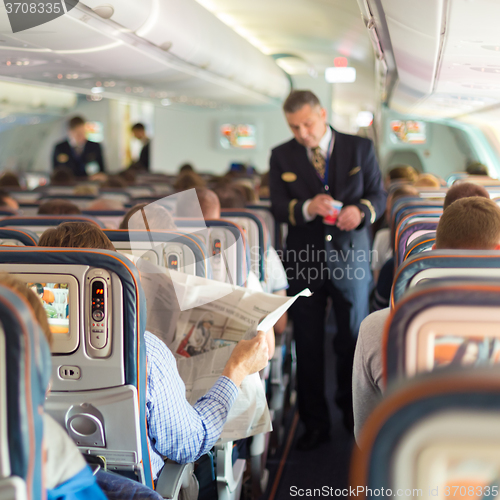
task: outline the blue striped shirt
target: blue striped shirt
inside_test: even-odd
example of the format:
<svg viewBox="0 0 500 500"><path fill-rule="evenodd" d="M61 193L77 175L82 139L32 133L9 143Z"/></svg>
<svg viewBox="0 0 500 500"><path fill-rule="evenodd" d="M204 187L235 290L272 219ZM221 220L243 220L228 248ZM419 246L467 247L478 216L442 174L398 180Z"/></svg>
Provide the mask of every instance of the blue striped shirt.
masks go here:
<svg viewBox="0 0 500 500"><path fill-rule="evenodd" d="M238 394L238 387L228 377L220 377L209 391L192 406L187 402L185 386L179 375L174 356L164 343L150 332L146 331L145 338L148 374L147 373L146 414L148 425L151 465L155 480L164 464L163 456L179 463L193 462L211 449L220 436L224 424L230 409L234 403Z"/></svg>

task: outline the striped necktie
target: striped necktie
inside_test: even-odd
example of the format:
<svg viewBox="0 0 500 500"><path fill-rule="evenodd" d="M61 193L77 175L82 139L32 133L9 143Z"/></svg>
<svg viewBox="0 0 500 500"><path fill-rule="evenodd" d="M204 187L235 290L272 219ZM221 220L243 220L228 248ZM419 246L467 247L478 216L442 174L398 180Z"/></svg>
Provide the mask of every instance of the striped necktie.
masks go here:
<svg viewBox="0 0 500 500"><path fill-rule="evenodd" d="M318 146L319 147L312 148L312 163L321 179L323 180L325 175L325 168L326 162L321 150L322 149Z"/></svg>

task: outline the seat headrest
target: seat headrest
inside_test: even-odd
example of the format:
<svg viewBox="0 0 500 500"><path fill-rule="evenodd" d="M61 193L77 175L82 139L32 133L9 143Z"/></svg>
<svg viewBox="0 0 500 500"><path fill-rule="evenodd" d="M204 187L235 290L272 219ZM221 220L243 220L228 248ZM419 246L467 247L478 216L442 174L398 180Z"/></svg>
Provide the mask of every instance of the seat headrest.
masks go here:
<svg viewBox="0 0 500 500"><path fill-rule="evenodd" d="M483 268L490 269L500 268L500 252L493 250L484 251L480 250L432 250L432 251L421 253L409 258L397 269L391 294L391 308L401 299L413 277L424 270L431 269L457 269L456 275L460 277L465 277L457 270L472 269L479 269ZM474 276L468 270L467 274L474 280Z"/></svg>
<svg viewBox="0 0 500 500"><path fill-rule="evenodd" d="M436 279L419 285L407 291L401 300L397 302L386 323L382 343L384 383L404 377L406 370L406 355L409 327L418 314L430 308L441 306L500 307L500 286L497 280L477 280L463 281L463 279L449 280Z"/></svg>

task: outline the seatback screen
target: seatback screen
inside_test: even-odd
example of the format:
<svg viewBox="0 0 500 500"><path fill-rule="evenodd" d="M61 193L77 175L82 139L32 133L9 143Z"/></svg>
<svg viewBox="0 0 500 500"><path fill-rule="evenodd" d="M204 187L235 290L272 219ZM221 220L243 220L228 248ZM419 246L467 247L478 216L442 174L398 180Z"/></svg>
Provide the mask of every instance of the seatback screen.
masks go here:
<svg viewBox="0 0 500 500"><path fill-rule="evenodd" d="M70 313L70 306L69 287L67 283L46 283L35 282L28 283L28 287L35 293L40 300L45 310L50 328L53 334L58 335L69 335Z"/></svg>

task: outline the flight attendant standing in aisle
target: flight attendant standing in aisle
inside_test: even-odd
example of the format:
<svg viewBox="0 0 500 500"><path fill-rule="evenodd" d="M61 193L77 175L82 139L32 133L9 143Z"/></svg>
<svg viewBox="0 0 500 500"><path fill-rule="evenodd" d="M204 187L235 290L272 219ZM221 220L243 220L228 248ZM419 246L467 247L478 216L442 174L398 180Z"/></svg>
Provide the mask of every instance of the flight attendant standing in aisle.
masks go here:
<svg viewBox="0 0 500 500"><path fill-rule="evenodd" d="M53 152L53 168L67 168L77 177L85 177L90 176L99 172L104 172L105 168L101 145L98 143L86 140L85 120L78 116L70 119L68 123L68 139L56 145Z"/></svg>
<svg viewBox="0 0 500 500"><path fill-rule="evenodd" d="M307 430L296 445L301 450L313 449L329 439L330 421L328 407L325 395L324 344L327 298L332 297L337 329L334 341L337 372L337 388L336 401L342 412L344 424L349 431L353 432L352 399L352 366L357 334L361 322L369 313L369 293L372 279L369 260L370 246L369 227L385 211L386 195L372 142L367 139L337 132L327 122L327 114L316 96L311 91L293 91L284 103L284 113L295 139L274 148L270 162L270 184L272 208L276 221L289 224L284 260L290 286L288 293L292 296L308 286L314 293L311 298L299 298L290 311L293 321L297 352L297 375L299 414Z"/></svg>

